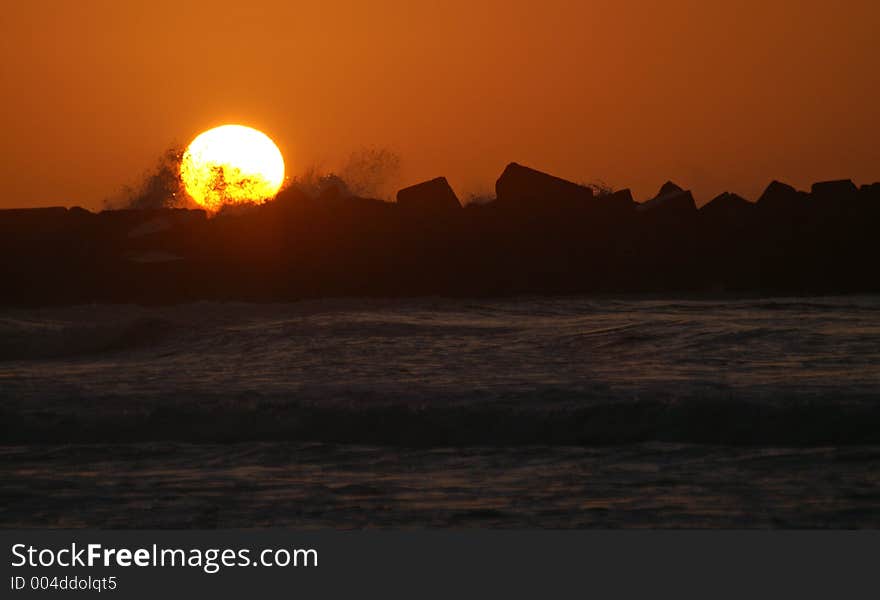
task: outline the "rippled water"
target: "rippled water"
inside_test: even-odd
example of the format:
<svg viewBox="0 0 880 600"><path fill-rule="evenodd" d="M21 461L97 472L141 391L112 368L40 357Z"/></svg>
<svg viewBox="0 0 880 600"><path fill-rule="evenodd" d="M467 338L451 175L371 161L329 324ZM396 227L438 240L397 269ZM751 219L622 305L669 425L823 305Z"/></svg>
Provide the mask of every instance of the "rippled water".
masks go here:
<svg viewBox="0 0 880 600"><path fill-rule="evenodd" d="M272 305L210 303L167 307L93 306L0 312L0 466L11 475L0 482L0 525L183 526L590 526L877 526L880 501L880 297L839 297L730 300L624 299L413 300L409 301L345 300Z"/></svg>

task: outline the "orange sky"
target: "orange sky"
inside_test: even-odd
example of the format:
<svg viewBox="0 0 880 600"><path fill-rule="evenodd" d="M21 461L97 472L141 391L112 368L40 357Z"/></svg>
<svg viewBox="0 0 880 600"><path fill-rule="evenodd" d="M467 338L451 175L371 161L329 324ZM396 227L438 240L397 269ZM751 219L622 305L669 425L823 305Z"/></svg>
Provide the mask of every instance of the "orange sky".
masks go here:
<svg viewBox="0 0 880 600"><path fill-rule="evenodd" d="M292 175L315 163L331 168L350 152L369 145L394 149L402 158L401 184L446 174L461 196L489 191L506 162L517 161L581 182L599 178L616 187L630 186L642 200L669 178L694 189L699 204L726 188L754 198L772 177L804 186L817 179L852 177L859 183L880 180L880 4L875 1L592 1L319 1L107 2L32 1L8 3L0 16L3 192L0 207L64 204L98 208L127 184L136 184L165 148L223 122L238 122L262 129L279 143Z"/></svg>

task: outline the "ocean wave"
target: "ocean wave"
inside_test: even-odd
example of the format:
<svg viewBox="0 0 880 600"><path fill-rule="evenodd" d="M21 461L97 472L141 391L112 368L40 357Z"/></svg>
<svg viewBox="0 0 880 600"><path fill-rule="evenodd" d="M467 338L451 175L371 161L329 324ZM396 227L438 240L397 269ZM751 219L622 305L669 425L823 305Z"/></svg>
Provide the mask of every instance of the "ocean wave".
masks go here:
<svg viewBox="0 0 880 600"><path fill-rule="evenodd" d="M0 361L18 361L80 357L107 353L122 352L154 346L162 342L179 329L179 325L170 320L148 316L98 322L75 322L54 320L0 319Z"/></svg>
<svg viewBox="0 0 880 600"><path fill-rule="evenodd" d="M860 444L880 442L880 318L862 308L879 306L876 297L712 301L563 299L363 301L310 301L286 304L204 303L158 307L95 306L0 311L0 442L133 441L139 440L228 441L280 440L412 445L622 444L649 441L782 445ZM812 312L803 303L835 306L832 311ZM767 302L791 307L787 310L760 310Z"/></svg>
<svg viewBox="0 0 880 600"><path fill-rule="evenodd" d="M214 401L172 402L141 410L123 410L81 413L0 409L0 443L92 443L170 441L197 443L225 443L267 441L317 442L422 447L469 446L595 446L658 442L745 446L842 446L880 443L880 408L873 397L855 401L804 401L778 402L690 399L607 402L568 407L555 403L549 408L506 403L407 405L365 403L320 404L259 402L252 404Z"/></svg>

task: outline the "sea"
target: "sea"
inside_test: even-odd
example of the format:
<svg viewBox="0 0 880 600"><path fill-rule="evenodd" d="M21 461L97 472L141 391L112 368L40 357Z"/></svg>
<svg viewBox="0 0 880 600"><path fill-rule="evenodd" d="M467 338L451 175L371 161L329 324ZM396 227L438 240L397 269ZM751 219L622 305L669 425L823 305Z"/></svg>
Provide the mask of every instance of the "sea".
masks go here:
<svg viewBox="0 0 880 600"><path fill-rule="evenodd" d="M201 528L760 528L875 528L880 526L880 296L705 298L669 298L640 296L488 299L330 299L277 304L202 303L168 306L102 305L0 309L0 527Z"/></svg>

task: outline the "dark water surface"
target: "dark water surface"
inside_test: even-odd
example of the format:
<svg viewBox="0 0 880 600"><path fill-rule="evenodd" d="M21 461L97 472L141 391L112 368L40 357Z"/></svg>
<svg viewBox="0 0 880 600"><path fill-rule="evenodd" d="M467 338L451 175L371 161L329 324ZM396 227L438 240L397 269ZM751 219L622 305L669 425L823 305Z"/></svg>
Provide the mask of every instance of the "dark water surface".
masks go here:
<svg viewBox="0 0 880 600"><path fill-rule="evenodd" d="M875 527L880 523L880 297L847 297L738 300L569 299L361 301L347 300L271 305L209 303L166 307L96 306L0 311L0 526L221 527Z"/></svg>

